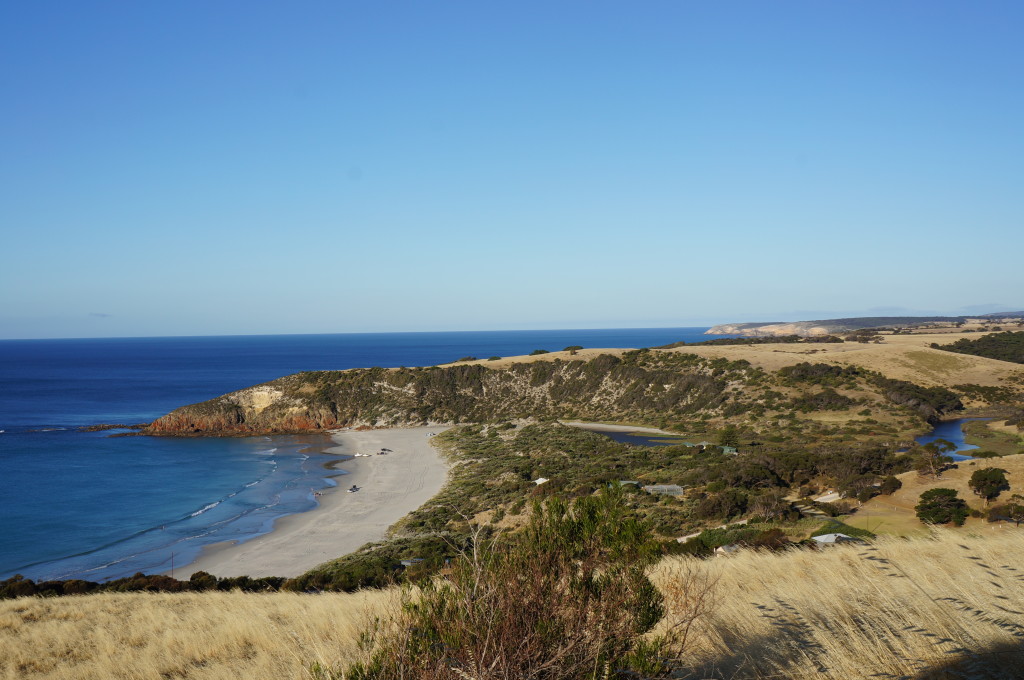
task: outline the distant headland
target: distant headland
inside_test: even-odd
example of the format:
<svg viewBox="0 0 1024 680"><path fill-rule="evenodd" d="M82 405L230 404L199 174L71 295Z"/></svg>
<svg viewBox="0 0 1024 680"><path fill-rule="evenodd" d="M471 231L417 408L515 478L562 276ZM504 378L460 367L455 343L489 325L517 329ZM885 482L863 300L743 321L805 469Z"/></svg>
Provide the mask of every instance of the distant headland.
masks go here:
<svg viewBox="0 0 1024 680"><path fill-rule="evenodd" d="M719 324L705 332L710 335L722 335L763 336L769 337L795 335L807 337L841 334L868 330L911 331L922 331L935 332L943 327L952 330L977 330L994 325L1005 324L1024 324L1024 311L964 316L924 316L864 317L788 322L768 322Z"/></svg>

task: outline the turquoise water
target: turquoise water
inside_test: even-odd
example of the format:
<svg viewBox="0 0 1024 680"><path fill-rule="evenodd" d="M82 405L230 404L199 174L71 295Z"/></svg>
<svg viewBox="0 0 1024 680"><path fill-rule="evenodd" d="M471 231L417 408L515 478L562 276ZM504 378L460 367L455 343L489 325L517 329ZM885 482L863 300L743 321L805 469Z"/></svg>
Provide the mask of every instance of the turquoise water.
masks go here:
<svg viewBox="0 0 1024 680"><path fill-rule="evenodd" d="M324 464L339 459L319 453L327 437L180 438L110 437L108 432L81 432L75 428L96 423L146 423L175 408L298 371L369 366L431 365L464 357L525 354L535 349L558 350L573 344L589 347L640 347L706 339L702 328L422 333L8 341L0 341L0 542L0 579L19 573L34 579L66 578L111 579L142 572L157 573L191 561L203 545L228 539L245 540L270 530L276 517L316 507L314 491L333 483Z"/></svg>

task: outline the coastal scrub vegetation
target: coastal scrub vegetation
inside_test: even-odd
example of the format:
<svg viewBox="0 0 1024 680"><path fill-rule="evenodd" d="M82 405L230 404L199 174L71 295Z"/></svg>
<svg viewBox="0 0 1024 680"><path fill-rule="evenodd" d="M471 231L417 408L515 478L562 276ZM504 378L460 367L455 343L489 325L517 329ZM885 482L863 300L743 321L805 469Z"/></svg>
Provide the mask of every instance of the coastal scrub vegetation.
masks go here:
<svg viewBox="0 0 1024 680"><path fill-rule="evenodd" d="M992 333L973 340L964 338L950 344L944 344L932 343L932 348L959 353L1024 364L1024 331L1009 331L1000 333Z"/></svg>
<svg viewBox="0 0 1024 680"><path fill-rule="evenodd" d="M806 537L821 525L821 520L793 529L802 513L785 497L804 494L808 488L834 487L850 497L879 493L875 483L912 468L914 454L897 454L879 445L796 439L788 443L751 443L751 433L733 426L719 433L725 440L738 443L745 453L737 458L716 445L636 446L617 442L601 434L552 422L517 425L510 423L459 426L437 436L452 461L449 483L432 499L394 526L392 539L319 566L284 585L285 589L351 589L407 579L419 581L477 541L527 524L534 501L558 498L568 500L592 496L612 485L623 484L624 503L650 525L663 553L707 554L726 542L778 549ZM742 518L748 522L738 533L708 533L694 543L678 543L675 538ZM845 514L849 507L823 503L816 506L825 515ZM678 486L677 495L657 493L658 485ZM423 560L411 567L400 564L412 558Z"/></svg>
<svg viewBox="0 0 1024 680"><path fill-rule="evenodd" d="M556 498L534 504L528 524L513 535L499 535L489 541L477 541L472 551L462 552L444 578L425 582L419 591L408 594L405 606L376 624L366 640L371 658L340 673L321 673L321 677L355 680L399 680L541 678L548 680L574 680L634 676L649 678L665 677L671 669L664 661L672 630L653 638L644 637L664 616L663 597L646 576L659 554L648 527L627 507L620 488L613 488L569 502Z"/></svg>
<svg viewBox="0 0 1024 680"><path fill-rule="evenodd" d="M748 345L771 344L788 344L805 343L809 344L828 343L841 343L845 341L841 338L833 335L810 336L790 335L781 336L758 336L727 338L718 338L695 342L689 342L681 341L651 348L652 349L672 349L690 346L694 347L709 346Z"/></svg>
<svg viewBox="0 0 1024 680"><path fill-rule="evenodd" d="M307 372L288 376L248 390L277 395L264 409L245 406L246 390L178 409L151 424L148 434L276 432L365 425L372 426L480 422L526 418L578 417L597 420L628 419L648 421L722 409L728 401L732 408L742 408L743 396L735 393L735 387L756 379L761 372L744 361L711 360L681 353L658 353L641 350L616 355L604 354L589 360L555 360L512 364L495 370L481 364L460 363L425 368L371 369Z"/></svg>

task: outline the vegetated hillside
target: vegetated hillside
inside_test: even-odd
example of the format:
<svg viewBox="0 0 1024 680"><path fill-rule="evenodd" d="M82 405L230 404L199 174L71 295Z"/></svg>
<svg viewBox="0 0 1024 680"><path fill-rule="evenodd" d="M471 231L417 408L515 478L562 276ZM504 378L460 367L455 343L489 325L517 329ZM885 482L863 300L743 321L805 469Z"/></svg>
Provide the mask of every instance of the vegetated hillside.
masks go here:
<svg viewBox="0 0 1024 680"><path fill-rule="evenodd" d="M480 364L396 369L379 368L299 373L198 404L180 408L152 423L146 432L152 434L277 432L355 426L381 426L492 421L497 419L571 417L594 419L632 418L645 421L676 417L699 412L715 413L744 400L734 392L761 373L744 362L708 360L684 354L672 355L639 350L617 356L603 355L587 361L537 361L493 369Z"/></svg>
<svg viewBox="0 0 1024 680"><path fill-rule="evenodd" d="M712 608L695 620L681 654L681 678L860 680L866 678L1014 678L1024 663L1019 603L1024 600L1024 533L1011 528L985 534L937 531L927 538L878 541L867 546L775 553L744 551L725 559L667 558L654 569L653 580L666 595L664 627L687 614L686 588L706 574L715 580ZM234 678L310 679L310 666L343 667L363 657L357 643L373 617L384 615L398 604L397 589L313 596L293 593L108 594L66 598L25 598L0 602L0 677L30 680L133 680L140 677L172 677L199 680Z"/></svg>
<svg viewBox="0 0 1024 680"><path fill-rule="evenodd" d="M832 363L855 366L877 372L887 377L913 382L925 386L939 386L954 388L959 385L979 385L985 387L1010 387L1016 389L1024 385L1024 367L984 357L952 353L932 348L931 343L946 343L952 338L947 334L900 334L883 336L880 344L852 342L811 344L797 343L777 343L741 345L689 345L672 351L686 352L709 358L721 358L733 361L744 360L767 371L777 371L786 366L806 361ZM963 336L971 339L986 337L983 333L972 332Z"/></svg>
<svg viewBox="0 0 1024 680"><path fill-rule="evenodd" d="M1024 331L1012 332L992 333L976 339L962 339L950 344L931 343L931 347L937 349L1017 363L1024 364Z"/></svg>
<svg viewBox="0 0 1024 680"><path fill-rule="evenodd" d="M368 369L300 373L176 410L152 423L144 434L244 434L316 430L349 426L370 427L561 418L610 421L621 420L665 426L695 417L706 419L754 416L805 408L821 398L813 382L774 389L779 379L741 360L704 358L678 350L634 350L616 356L607 354L586 360L539 360L493 368L480 364L459 364L424 368ZM914 406L928 421L958 405L945 397L936 404L908 395L908 387L893 388L865 375L846 384L852 392L842 400L830 400L829 410L881 401ZM791 402L787 397L806 397L802 403Z"/></svg>

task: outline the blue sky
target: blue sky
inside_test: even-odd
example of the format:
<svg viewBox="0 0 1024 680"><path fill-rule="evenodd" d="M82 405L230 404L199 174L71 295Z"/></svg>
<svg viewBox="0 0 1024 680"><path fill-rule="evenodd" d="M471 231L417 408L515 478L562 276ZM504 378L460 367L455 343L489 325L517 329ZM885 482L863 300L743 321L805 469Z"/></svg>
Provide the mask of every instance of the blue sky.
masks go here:
<svg viewBox="0 0 1024 680"><path fill-rule="evenodd" d="M1018 36L1024 10L1019 2L758 2L87 2L6 2L0 5L0 226L0 338L674 326L883 313L989 311L1023 308L1024 50Z"/></svg>

